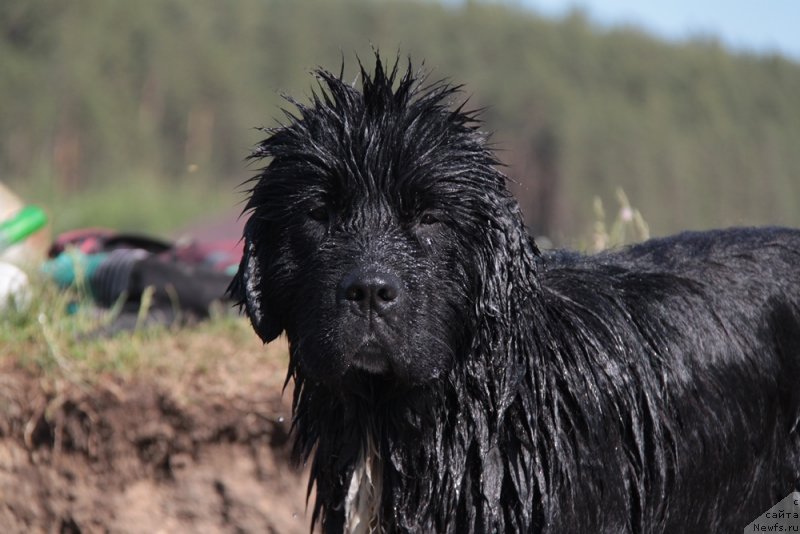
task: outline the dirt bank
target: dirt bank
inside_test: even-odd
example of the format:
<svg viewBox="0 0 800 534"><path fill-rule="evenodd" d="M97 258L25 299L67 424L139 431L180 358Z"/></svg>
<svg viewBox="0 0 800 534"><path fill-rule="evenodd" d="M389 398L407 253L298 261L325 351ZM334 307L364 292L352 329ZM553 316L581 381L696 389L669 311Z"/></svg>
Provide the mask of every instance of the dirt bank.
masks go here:
<svg viewBox="0 0 800 534"><path fill-rule="evenodd" d="M0 366L0 533L182 533L309 532L305 509L305 476L291 467L288 460L289 392L281 396L283 365L258 366L258 376L239 381L230 375L224 382L215 371L176 380L153 375L122 378L105 375L92 384L42 378L39 374L16 366Z"/></svg>

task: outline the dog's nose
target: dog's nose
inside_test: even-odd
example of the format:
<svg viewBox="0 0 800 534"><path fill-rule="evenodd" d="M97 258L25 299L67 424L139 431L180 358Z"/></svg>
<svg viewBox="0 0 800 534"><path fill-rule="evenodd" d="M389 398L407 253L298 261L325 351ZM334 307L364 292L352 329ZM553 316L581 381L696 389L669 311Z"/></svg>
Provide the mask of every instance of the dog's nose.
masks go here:
<svg viewBox="0 0 800 534"><path fill-rule="evenodd" d="M386 271L374 269L356 269L345 276L340 283L338 290L338 298L340 302L348 303L362 313L366 314L373 312L380 316L384 316L394 308L402 295L402 281L395 275Z"/></svg>

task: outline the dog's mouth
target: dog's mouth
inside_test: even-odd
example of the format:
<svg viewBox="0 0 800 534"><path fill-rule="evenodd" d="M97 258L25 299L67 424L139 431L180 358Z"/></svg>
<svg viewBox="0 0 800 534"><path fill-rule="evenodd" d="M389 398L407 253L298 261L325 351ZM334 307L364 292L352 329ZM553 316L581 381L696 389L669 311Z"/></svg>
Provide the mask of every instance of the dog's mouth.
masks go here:
<svg viewBox="0 0 800 534"><path fill-rule="evenodd" d="M377 374L381 375L388 374L391 370L390 357L385 345L373 337L368 337L354 353L352 359L352 366L357 369L364 371L371 374Z"/></svg>

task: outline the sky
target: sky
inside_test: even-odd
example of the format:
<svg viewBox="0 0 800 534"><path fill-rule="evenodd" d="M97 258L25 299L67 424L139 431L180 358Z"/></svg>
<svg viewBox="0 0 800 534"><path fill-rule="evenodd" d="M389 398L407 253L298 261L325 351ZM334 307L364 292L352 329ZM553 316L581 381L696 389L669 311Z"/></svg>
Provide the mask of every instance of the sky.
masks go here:
<svg viewBox="0 0 800 534"><path fill-rule="evenodd" d="M712 36L717 38L727 47L733 50L766 54L779 53L800 62L800 0L586 0L517 0L518 3L544 15L561 16L577 6L589 14L589 19L605 27L623 24L633 24L657 36L673 40L679 40L700 36Z"/></svg>

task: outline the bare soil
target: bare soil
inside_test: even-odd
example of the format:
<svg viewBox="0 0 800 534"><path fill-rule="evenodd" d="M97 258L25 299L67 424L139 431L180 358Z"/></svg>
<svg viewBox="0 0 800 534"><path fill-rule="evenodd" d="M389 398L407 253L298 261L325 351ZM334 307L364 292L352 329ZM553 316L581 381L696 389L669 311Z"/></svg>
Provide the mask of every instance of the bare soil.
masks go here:
<svg viewBox="0 0 800 534"><path fill-rule="evenodd" d="M309 521L305 510L307 478L289 462L290 391L282 392L285 363L274 358L248 363L232 373L228 364L178 377L163 373L138 373L135 377L102 376L92 383L50 378L15 364L0 365L0 532L5 533L309 533Z"/></svg>

